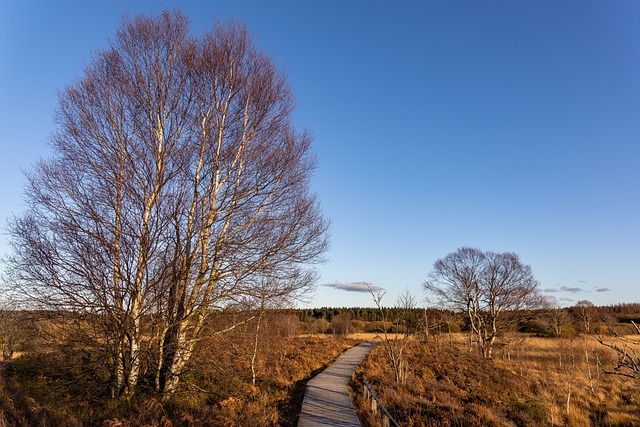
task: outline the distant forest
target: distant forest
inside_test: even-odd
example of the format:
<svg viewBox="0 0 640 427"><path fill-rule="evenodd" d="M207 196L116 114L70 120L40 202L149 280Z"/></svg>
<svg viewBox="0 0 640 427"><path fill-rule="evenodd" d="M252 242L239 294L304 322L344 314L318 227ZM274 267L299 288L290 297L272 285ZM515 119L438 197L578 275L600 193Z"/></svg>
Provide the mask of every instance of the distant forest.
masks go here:
<svg viewBox="0 0 640 427"><path fill-rule="evenodd" d="M563 324L568 327L567 333L580 331L589 332L607 333L610 326L629 324L633 322L640 323L640 303L623 303L612 305L596 306L587 301L581 301L574 306L563 308L544 308L522 312L516 329L522 332L530 332L541 336L552 335L550 322L557 321L557 312L564 315ZM330 323L334 321L335 316L347 317L351 322L379 322L381 317L380 309L373 307L322 307L290 310L302 324L309 324L323 319ZM405 309L397 307L384 307L385 315L388 322L396 324L401 320L410 319L414 322L422 322L426 318L433 326L437 324L439 319L447 319L458 326L454 331L466 330L464 316L460 313L432 308L419 308ZM549 315L556 310L556 316ZM622 327L621 333L625 332L626 328Z"/></svg>

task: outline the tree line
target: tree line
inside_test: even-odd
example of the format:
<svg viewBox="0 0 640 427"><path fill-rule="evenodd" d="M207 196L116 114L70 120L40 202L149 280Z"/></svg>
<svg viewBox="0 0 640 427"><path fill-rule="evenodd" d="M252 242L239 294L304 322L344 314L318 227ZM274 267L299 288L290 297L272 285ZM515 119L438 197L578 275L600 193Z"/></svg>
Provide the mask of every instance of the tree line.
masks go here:
<svg viewBox="0 0 640 427"><path fill-rule="evenodd" d="M338 314L349 315L351 319L359 321L372 322L379 320L379 309L376 307L321 307L319 308L309 308L292 310L296 315L300 322L308 322L320 319L324 319L330 322ZM398 307L388 307L390 318L398 319L403 315L402 310ZM424 310L420 308L414 308L412 311L416 317L419 317Z"/></svg>
<svg viewBox="0 0 640 427"><path fill-rule="evenodd" d="M626 303L598 306L584 299L572 306L562 307L551 305L530 310L523 310L518 313L518 321L513 324L512 331L525 332L541 337L569 336L578 333L609 333L607 328L616 327L625 333L630 333L633 327L631 322L640 323L640 303ZM319 320L325 320L330 322L338 315L348 316L352 321L365 323L375 323L381 321L378 307L322 307L320 308L286 309L281 312L295 315L303 332L308 331L308 325ZM410 317L420 323L424 322L426 316L431 322L428 327L434 333L459 332L469 331L470 325L463 314L448 310L430 307L426 308L411 308ZM398 324L405 314L401 307L384 307L387 312L386 317L394 325ZM584 318L585 314L584 307L589 307L587 314L591 320L589 329L585 329ZM365 330L360 327L353 330Z"/></svg>

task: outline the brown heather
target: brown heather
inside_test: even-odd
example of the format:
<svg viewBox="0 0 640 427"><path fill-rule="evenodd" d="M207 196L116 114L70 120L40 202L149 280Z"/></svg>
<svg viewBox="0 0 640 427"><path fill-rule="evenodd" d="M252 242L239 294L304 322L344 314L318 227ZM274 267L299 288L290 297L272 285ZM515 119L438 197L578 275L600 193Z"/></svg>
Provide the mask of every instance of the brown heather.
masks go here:
<svg viewBox="0 0 640 427"><path fill-rule="evenodd" d="M253 341L246 337L248 331L237 330L223 338L219 336L205 340L199 348L183 378L182 388L170 399L166 400L151 387L140 386L140 393L132 398L111 399L109 393L108 371L100 366L94 355L79 348L56 347L47 353L27 353L0 366L0 426L78 426L95 425L115 427L144 425L169 427L182 426L296 426L306 382L312 374L326 367L343 351L358 342L351 340L339 340L331 338L287 336L282 331L279 319L270 319L269 328L264 328L269 337L260 342L256 386L251 385L250 357Z"/></svg>
<svg viewBox="0 0 640 427"><path fill-rule="evenodd" d="M463 334L455 334L451 345L448 338L427 344L416 341L408 348L407 357L408 372L406 384L401 385L394 382L392 369L387 363L381 348L375 348L360 367L352 387L363 426L376 426L381 424L365 408L360 392L363 379L367 379L392 416L403 426L625 426L640 425L640 391L638 382L621 376L604 374L604 370L610 370L615 362L615 353L598 343L596 336L586 336L567 338L536 338L514 333L499 343L493 360L485 360L474 347L471 352Z"/></svg>

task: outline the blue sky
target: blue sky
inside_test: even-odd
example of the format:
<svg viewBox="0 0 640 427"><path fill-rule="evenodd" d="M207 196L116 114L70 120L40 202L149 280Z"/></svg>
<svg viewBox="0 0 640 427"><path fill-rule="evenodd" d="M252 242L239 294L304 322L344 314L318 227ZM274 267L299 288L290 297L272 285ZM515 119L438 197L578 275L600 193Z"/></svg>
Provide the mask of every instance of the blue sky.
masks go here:
<svg viewBox="0 0 640 427"><path fill-rule="evenodd" d="M597 1L384 1L116 1L102 2L70 1L0 1L0 220L22 211L23 170L48 153L47 138L52 130L57 91L78 77L96 50L106 46L124 14L153 13L177 6L191 17L194 35L218 20L236 19L245 23L259 46L272 55L288 76L297 96L296 124L313 131L319 163L312 185L332 223L332 241L311 306L371 306L370 295L352 290L363 280L387 290L387 305L405 288L422 298L421 285L436 260L464 245L495 251L513 251L531 265L544 293L566 306L587 298L598 305L640 301L640 4L637 0ZM0 252L7 252L7 236L0 236Z"/></svg>

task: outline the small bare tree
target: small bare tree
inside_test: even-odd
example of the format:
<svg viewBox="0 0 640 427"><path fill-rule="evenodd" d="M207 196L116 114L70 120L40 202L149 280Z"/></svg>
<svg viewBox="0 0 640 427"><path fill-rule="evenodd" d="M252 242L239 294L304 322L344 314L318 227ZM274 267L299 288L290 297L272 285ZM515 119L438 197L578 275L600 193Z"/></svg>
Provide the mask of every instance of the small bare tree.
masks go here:
<svg viewBox="0 0 640 427"><path fill-rule="evenodd" d="M331 324L332 323L328 322L324 317L313 321L309 326L311 333L322 334L326 334L329 330L331 328Z"/></svg>
<svg viewBox="0 0 640 427"><path fill-rule="evenodd" d="M435 262L433 269L423 287L429 294L428 298L432 299L443 307L465 313L472 332L476 339L481 353L486 358L491 359L493 345L500 332L515 322L521 310L538 306L540 302L537 292L537 283L529 266L522 263L515 253L505 253L483 252L474 248L462 248Z"/></svg>
<svg viewBox="0 0 640 427"><path fill-rule="evenodd" d="M580 329L587 333L591 332L592 324L596 320L598 310L592 302L587 300L582 300L577 302L574 309L578 316L581 325Z"/></svg>
<svg viewBox="0 0 640 427"><path fill-rule="evenodd" d="M348 336L351 325L351 314L347 312L343 313L336 314L332 319L331 324L333 331L334 335L338 337L345 338Z"/></svg>
<svg viewBox="0 0 640 427"><path fill-rule="evenodd" d="M546 317L550 325L554 336L559 338L562 334L563 330L566 326L571 324L571 317L567 310L555 304L548 304L546 308Z"/></svg>
<svg viewBox="0 0 640 427"><path fill-rule="evenodd" d="M392 333L388 330L390 322L387 309L383 306L382 302L385 292L381 291L375 294L369 284L369 289L378 310L378 314L382 325L382 329L378 334L380 337L388 360L392 367L396 383L405 384L407 377L407 365L405 351L411 340L417 333L419 326L416 320L413 316L417 303L415 297L406 289L398 297L396 301L396 307L400 312L400 318L396 319L395 326L396 330Z"/></svg>

